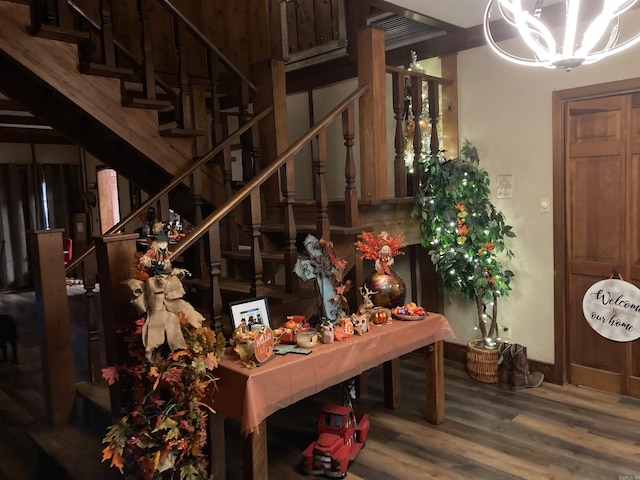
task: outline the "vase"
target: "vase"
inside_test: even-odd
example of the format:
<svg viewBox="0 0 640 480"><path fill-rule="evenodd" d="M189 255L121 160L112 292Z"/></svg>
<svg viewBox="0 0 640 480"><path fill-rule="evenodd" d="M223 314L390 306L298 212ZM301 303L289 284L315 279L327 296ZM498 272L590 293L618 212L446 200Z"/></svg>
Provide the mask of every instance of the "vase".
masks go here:
<svg viewBox="0 0 640 480"><path fill-rule="evenodd" d="M374 270L364 281L364 286L370 290L378 293L370 296L373 305L379 307L393 308L405 305L406 287L404 280L395 272L391 269L389 274L383 272L381 273Z"/></svg>

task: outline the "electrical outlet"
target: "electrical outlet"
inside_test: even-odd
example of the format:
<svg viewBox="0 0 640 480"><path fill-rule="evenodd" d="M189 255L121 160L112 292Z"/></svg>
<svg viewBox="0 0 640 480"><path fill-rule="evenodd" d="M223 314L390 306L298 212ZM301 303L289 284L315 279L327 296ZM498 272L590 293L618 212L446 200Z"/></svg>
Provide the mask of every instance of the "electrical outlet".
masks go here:
<svg viewBox="0 0 640 480"><path fill-rule="evenodd" d="M501 327L500 332L500 338L503 340L511 340L512 338L512 329L511 325L506 325L506 324Z"/></svg>

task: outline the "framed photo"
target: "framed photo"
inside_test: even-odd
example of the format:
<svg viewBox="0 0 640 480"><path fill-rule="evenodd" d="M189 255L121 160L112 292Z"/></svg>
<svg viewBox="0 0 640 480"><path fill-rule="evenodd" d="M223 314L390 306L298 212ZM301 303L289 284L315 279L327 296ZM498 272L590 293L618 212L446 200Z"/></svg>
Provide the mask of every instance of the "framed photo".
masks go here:
<svg viewBox="0 0 640 480"><path fill-rule="evenodd" d="M265 296L233 302L229 302L229 307L233 328L238 328L243 322L249 330L255 325L262 325L271 328L267 300Z"/></svg>

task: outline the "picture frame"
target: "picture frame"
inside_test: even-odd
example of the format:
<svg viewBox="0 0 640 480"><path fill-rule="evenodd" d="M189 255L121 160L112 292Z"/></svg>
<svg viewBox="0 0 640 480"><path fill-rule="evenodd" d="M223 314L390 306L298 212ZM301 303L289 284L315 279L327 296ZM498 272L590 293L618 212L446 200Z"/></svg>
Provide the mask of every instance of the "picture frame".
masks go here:
<svg viewBox="0 0 640 480"><path fill-rule="evenodd" d="M255 325L261 324L265 327L271 328L269 311L266 297L263 296L231 302L229 304L230 315L234 330L244 323L249 330Z"/></svg>

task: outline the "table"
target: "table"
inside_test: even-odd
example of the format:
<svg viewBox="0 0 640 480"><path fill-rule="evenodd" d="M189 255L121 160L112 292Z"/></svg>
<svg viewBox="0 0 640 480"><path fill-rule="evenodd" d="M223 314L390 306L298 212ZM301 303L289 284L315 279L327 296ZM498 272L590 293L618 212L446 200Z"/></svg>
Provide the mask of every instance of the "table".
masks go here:
<svg viewBox="0 0 640 480"><path fill-rule="evenodd" d="M218 391L214 395L213 407L218 414L212 416L217 433L214 445L221 445L221 451L212 452L215 478L225 478L224 465L223 424L223 415L239 420L241 431L245 436L244 479L267 479L267 443L266 421L269 415L298 401L334 385L347 380L384 363L385 403L390 409L399 407L400 391L399 357L422 347L430 345L425 359L426 403L426 420L437 425L444 421L444 395L443 340L455 337L445 316L430 312L425 320L413 322L395 320L386 325L371 326L368 333L339 342L316 346L310 355L294 355L277 356L258 368L249 369L232 353L228 354L216 370Z"/></svg>

